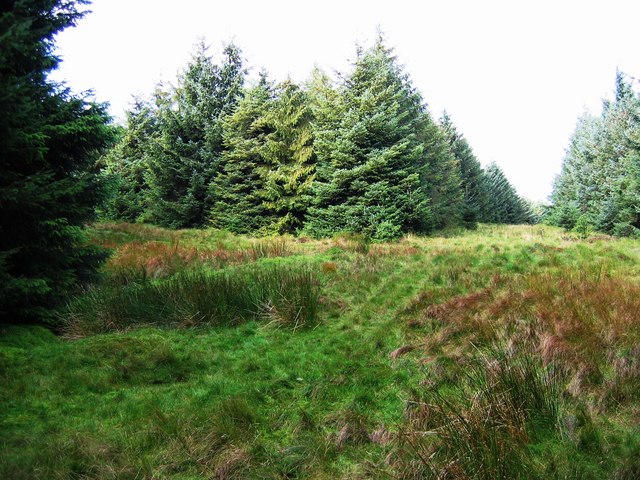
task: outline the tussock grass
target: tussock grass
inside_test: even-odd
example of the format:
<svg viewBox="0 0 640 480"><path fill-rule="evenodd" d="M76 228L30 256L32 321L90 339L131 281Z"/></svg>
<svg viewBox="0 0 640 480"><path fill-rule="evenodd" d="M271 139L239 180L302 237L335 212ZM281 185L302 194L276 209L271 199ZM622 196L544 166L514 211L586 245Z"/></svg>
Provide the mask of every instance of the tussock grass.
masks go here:
<svg viewBox="0 0 640 480"><path fill-rule="evenodd" d="M560 408L560 379L555 371L546 369L530 356L508 357L499 350L482 355L481 360L465 369L463 380L457 387L456 395L437 388L427 389L422 396L408 402L408 425L400 435L400 448L404 448L404 456L396 468L402 478L436 478L501 479L531 478L533 459L526 446L549 435L556 435Z"/></svg>
<svg viewBox="0 0 640 480"><path fill-rule="evenodd" d="M367 236L362 234L350 232L343 232L345 233L336 234L332 239L333 245L344 250L362 254L366 254L369 252L371 245L371 239Z"/></svg>
<svg viewBox="0 0 640 480"><path fill-rule="evenodd" d="M237 325L249 320L265 318L270 321L296 328L314 323L317 319L319 295L319 281L311 266L283 266L275 264L252 269L240 269L211 272L203 270L186 270L160 282L147 282L122 286L100 288L88 293L70 306L66 329L67 334L74 337L113 331L120 331L142 325L167 326Z"/></svg>
<svg viewBox="0 0 640 480"><path fill-rule="evenodd" d="M277 238L275 239L270 239L258 240L251 244L250 251L250 255L253 260L257 260L262 258L277 257L283 257L292 253L286 240L282 238Z"/></svg>
<svg viewBox="0 0 640 480"><path fill-rule="evenodd" d="M602 418L610 419L637 413L637 374L635 358L640 329L639 311L640 285L629 268L634 258L605 246L601 249L586 248L584 242L568 246L564 238L561 244L525 244L515 249L511 242L476 247L490 262L466 252L461 255L439 250L433 262L438 266L431 274L432 282L409 302L402 314L412 327L426 334L419 344L429 372L424 382L427 391L417 390L400 435L400 454L392 471L404 478L613 478L634 469L635 461L624 445L638 445L638 428L632 427L630 436L621 435ZM477 277L478 270L485 271L485 277Z"/></svg>
<svg viewBox="0 0 640 480"><path fill-rule="evenodd" d="M223 248L211 249L181 246L180 242L176 239L172 244L156 241L141 242L135 241L118 247L104 268L108 282L117 285L143 282L149 280L169 277L186 269L195 269L205 266L215 269L256 261L264 258L283 257L292 254L285 239L253 241L248 249L231 249Z"/></svg>

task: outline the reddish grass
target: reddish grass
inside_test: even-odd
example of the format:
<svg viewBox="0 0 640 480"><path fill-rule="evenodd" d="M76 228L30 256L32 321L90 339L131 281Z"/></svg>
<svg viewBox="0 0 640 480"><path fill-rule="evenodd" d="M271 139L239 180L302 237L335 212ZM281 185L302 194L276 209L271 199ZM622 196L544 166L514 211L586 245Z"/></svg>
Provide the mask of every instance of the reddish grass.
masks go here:
<svg viewBox="0 0 640 480"><path fill-rule="evenodd" d="M263 241L254 243L249 250L230 250L222 248L214 249L200 249L193 247L181 247L177 241L171 244L158 241L134 241L117 247L115 254L107 262L105 269L111 280L120 283L127 283L138 280L162 278L170 276L184 268L207 265L217 268L254 261L264 257L284 256L289 253L284 242Z"/></svg>
<svg viewBox="0 0 640 480"><path fill-rule="evenodd" d="M416 255L422 252L413 245L401 241L396 243L372 244L368 255L374 255L378 256L382 255L401 256L407 256Z"/></svg>
<svg viewBox="0 0 640 480"><path fill-rule="evenodd" d="M322 267L323 274L324 273L335 273L337 270L337 264L334 262L323 262Z"/></svg>
<svg viewBox="0 0 640 480"><path fill-rule="evenodd" d="M193 247L188 248L182 247L177 243L171 245L161 242L152 241L148 242L132 242L120 247L107 263L105 268L111 278L124 283L135 280L151 278L161 278L169 276L186 267L205 263L219 267L224 265L246 261L247 253L242 251L214 250L200 250Z"/></svg>
<svg viewBox="0 0 640 480"><path fill-rule="evenodd" d="M556 363L574 374L573 391L577 392L602 384L600 369L619 358L619 351L633 350L640 339L640 286L631 280L601 275L597 277L560 271L513 278L510 283L499 286L500 281L493 282L495 286L452 298L440 303L428 304L429 294L422 294L413 302L411 310L415 311L417 305L422 305L417 317L422 325L436 322L440 327L436 333L425 340L427 353L450 351L455 346L469 350L477 346L500 342L510 349L530 353L541 359L544 364ZM632 364L629 356L613 364L616 376L624 378L626 369L620 365L616 370L615 365ZM633 371L640 377L640 367L632 367Z"/></svg>
<svg viewBox="0 0 640 480"><path fill-rule="evenodd" d="M396 359L416 349L417 347L413 345L406 345L401 347L400 347L391 352L389 355L391 359Z"/></svg>

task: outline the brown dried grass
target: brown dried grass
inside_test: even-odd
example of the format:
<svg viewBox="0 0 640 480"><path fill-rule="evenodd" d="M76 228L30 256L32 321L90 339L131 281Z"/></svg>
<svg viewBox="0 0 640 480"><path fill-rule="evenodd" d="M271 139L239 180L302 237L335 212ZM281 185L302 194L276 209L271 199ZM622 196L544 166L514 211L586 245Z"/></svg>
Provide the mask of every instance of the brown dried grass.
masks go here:
<svg viewBox="0 0 640 480"><path fill-rule="evenodd" d="M576 395L588 391L603 393L603 376L601 371L612 363L614 377L623 378L629 369L635 372L636 367L622 367L632 364L633 355L620 357L619 351L633 351L640 339L640 285L631 279L600 274L596 275L560 269L556 271L524 276L513 277L511 282L495 282L494 286L451 298L443 302L429 305L430 294L419 294L411 305L420 324L436 325L438 329L425 340L426 354L469 351L478 346L500 342L507 350L523 352L536 356L544 365L555 364L567 370L572 377L570 390Z"/></svg>

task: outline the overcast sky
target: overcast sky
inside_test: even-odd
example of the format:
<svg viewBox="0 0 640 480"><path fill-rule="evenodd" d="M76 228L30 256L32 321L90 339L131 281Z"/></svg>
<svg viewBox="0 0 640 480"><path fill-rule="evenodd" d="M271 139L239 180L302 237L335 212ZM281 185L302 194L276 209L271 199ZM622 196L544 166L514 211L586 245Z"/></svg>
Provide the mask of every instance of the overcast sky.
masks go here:
<svg viewBox="0 0 640 480"><path fill-rule="evenodd" d="M57 37L58 53L64 60L54 79L64 79L75 92L94 89L97 100L110 102L112 115L122 118L134 94L149 95L158 81L174 81L178 72L186 65L197 39L204 37L215 55L231 39L241 47L254 73L264 66L275 79L305 80L315 63L329 73L349 71L356 44L370 46L378 24L437 119L445 108L470 143L483 165L495 160L522 195L534 200L546 200L577 119L586 109L599 114L603 98L612 96L616 68L640 78L640 59L637 21L640 17L640 1L622 0L591 1L401 0L372 1L324 0L313 2L289 0L239 0L222 2L199 0L94 0L90 14L75 28L64 31Z"/></svg>

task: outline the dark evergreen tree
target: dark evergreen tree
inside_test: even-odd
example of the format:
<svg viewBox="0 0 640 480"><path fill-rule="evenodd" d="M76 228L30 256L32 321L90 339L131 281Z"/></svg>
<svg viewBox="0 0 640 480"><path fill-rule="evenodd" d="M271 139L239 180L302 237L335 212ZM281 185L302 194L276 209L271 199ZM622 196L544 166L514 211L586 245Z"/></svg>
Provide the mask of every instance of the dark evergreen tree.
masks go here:
<svg viewBox="0 0 640 480"><path fill-rule="evenodd" d="M134 222L142 217L145 207L144 201L148 193L144 177L147 166L147 153L150 149L149 143L157 129L157 120L156 113L152 106L140 99L136 99L134 106L127 114L126 128L122 129L119 141L100 161L103 165L102 174L108 187L108 194L107 199L100 215L106 218Z"/></svg>
<svg viewBox="0 0 640 480"><path fill-rule="evenodd" d="M222 138L222 121L236 106L241 94L245 74L239 49L231 44L224 49L224 58L221 66L216 65L208 54L206 45L201 44L181 77L176 88L165 92L159 91L156 96L158 107L158 129L151 139L147 153L148 165L145 181L148 186L145 219L158 224L174 228L201 226L205 224L211 204L210 185L217 172L223 147Z"/></svg>
<svg viewBox="0 0 640 480"><path fill-rule="evenodd" d="M475 228L478 222L487 222L490 217L488 211L488 201L483 170L471 147L462 134L457 131L448 114L444 111L440 123L448 139L451 150L458 162L461 184L460 184L463 194L462 221L467 228Z"/></svg>
<svg viewBox="0 0 640 480"><path fill-rule="evenodd" d="M334 128L316 129L317 145L318 173L315 189L315 204L309 211L308 231L315 236L325 236L341 231L361 232L377 239L397 238L403 231L425 231L431 226L431 218L426 189L421 180L425 166L423 145L417 135L424 109L420 96L414 89L391 53L379 37L374 46L365 52L359 52L353 72L349 75L341 89L341 98L337 106L340 114L335 120Z"/></svg>
<svg viewBox="0 0 640 480"><path fill-rule="evenodd" d="M79 1L43 0L15 1L8 0L0 8L0 142L0 319L4 322L35 320L52 321L53 311L78 284L91 279L103 256L97 249L86 246L82 225L92 218L101 190L92 169L98 153L114 135L104 105L92 103L86 98L72 95L69 90L47 78L48 73L57 67L59 60L53 53L55 35L66 27L73 26L83 15L79 8L89 2Z"/></svg>
<svg viewBox="0 0 640 480"><path fill-rule="evenodd" d="M424 157L425 165L422 175L422 182L425 186L431 210L431 229L439 229L459 226L463 223L464 197L461 180L460 161L453 153L445 132L431 119L429 113L424 111L418 133L418 137L424 147Z"/></svg>
<svg viewBox="0 0 640 480"><path fill-rule="evenodd" d="M510 224L519 224L531 222L531 216L527 204L521 199L498 165L492 162L487 168L485 177L486 189L489 201L489 216L487 220L489 223Z"/></svg>
<svg viewBox="0 0 640 480"><path fill-rule="evenodd" d="M578 223L583 229L588 228L614 234L640 236L640 197L638 187L638 175L640 171L640 100L623 74L618 72L616 76L616 87L614 101L605 101L601 117L585 116L579 120L563 162L562 170L555 182L552 196L553 206L546 220L551 223L573 229Z"/></svg>
<svg viewBox="0 0 640 480"><path fill-rule="evenodd" d="M585 115L579 119L564 159L560 175L555 180L553 193L551 197L553 204L552 210L546 219L552 223L570 229L574 228L579 218L587 213L587 205L592 203L596 189L596 179L594 175L596 171L594 167L597 138L600 128L600 120L590 115Z"/></svg>
<svg viewBox="0 0 640 480"><path fill-rule="evenodd" d="M264 147L267 135L272 133L271 127L266 123L265 119L273 99L273 86L263 73L259 83L248 91L233 114L227 117L223 124L224 149L220 169L211 187L212 207L210 211L210 224L214 227L241 234L263 231L274 220L265 205L264 171L268 168L264 159Z"/></svg>
<svg viewBox="0 0 640 480"><path fill-rule="evenodd" d="M595 229L618 235L640 237L640 207L638 186L640 167L640 99L634 92L630 83L625 80L625 75L617 71L615 104L606 105L603 114L603 124L604 130L599 137L598 160L595 170L599 173L601 182L599 203L589 208L599 208L600 212L596 217Z"/></svg>

